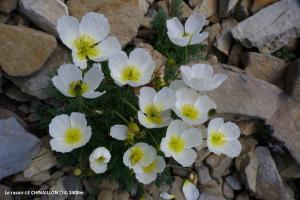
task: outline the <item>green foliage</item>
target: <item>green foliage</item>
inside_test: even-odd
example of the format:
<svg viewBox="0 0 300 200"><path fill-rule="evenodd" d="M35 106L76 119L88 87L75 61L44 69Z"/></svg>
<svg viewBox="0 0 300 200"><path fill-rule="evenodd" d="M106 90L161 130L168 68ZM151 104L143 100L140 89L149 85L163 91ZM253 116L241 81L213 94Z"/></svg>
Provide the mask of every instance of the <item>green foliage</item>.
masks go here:
<svg viewBox="0 0 300 200"><path fill-rule="evenodd" d="M291 61L296 59L296 55L288 50L287 48L283 48L281 49L274 54L274 56L275 56L282 59L286 61Z"/></svg>
<svg viewBox="0 0 300 200"><path fill-rule="evenodd" d="M178 18L182 16L182 12L181 10L183 1L181 0L172 0L170 6L170 16L173 17L178 17Z"/></svg>

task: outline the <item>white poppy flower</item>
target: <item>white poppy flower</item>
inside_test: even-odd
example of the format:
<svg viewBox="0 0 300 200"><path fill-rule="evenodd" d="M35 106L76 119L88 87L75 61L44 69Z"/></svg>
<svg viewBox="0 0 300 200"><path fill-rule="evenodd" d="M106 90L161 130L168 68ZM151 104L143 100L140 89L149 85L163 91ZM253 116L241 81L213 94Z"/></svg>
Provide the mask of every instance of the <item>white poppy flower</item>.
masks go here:
<svg viewBox="0 0 300 200"><path fill-rule="evenodd" d="M167 200L176 199L176 196L165 192L160 194L160 198Z"/></svg>
<svg viewBox="0 0 300 200"><path fill-rule="evenodd" d="M125 140L139 133L140 131L140 130L136 123L132 122L130 122L129 121L128 126L124 125L115 125L111 127L110 132L110 136L118 140Z"/></svg>
<svg viewBox="0 0 300 200"><path fill-rule="evenodd" d="M81 96L86 98L91 99L98 97L104 94L105 92L101 92L95 91L104 78L104 75L101 69L101 64L94 64L92 68L87 71L84 75L84 77L82 76L82 72L80 68L72 64L63 64L58 70L58 75L52 78L53 85L63 94L68 97Z"/></svg>
<svg viewBox="0 0 300 200"><path fill-rule="evenodd" d="M194 162L197 156L197 153L191 148L199 146L202 142L202 135L199 129L195 128L188 128L188 125L183 122L184 121L179 120L175 120L173 121L172 121L167 129L166 137L162 139L160 147L161 149L164 153L166 157L171 157L171 156L180 164L185 167L191 166Z"/></svg>
<svg viewBox="0 0 300 200"><path fill-rule="evenodd" d="M141 48L135 48L131 53L130 51L129 58L125 52L117 54L110 58L108 63L110 71L111 76L114 80L117 85L122 86L127 84L133 87L136 87L144 85L150 82L153 73L155 68L155 62L146 50Z"/></svg>
<svg viewBox="0 0 300 200"><path fill-rule="evenodd" d="M175 92L184 87L188 87L184 82L183 80L179 79L175 79L175 80L171 82L169 88L175 91Z"/></svg>
<svg viewBox="0 0 300 200"><path fill-rule="evenodd" d="M196 65L192 65L192 67L185 66L181 66L180 69L182 77L182 78L187 85L192 88L199 91L208 91L213 90L220 86L227 78L228 77L224 74L216 73L218 74L213 75L213 69L210 65L204 64L194 64Z"/></svg>
<svg viewBox="0 0 300 200"><path fill-rule="evenodd" d="M75 112L74 112L69 116L65 114L59 115L53 118L49 126L49 134L54 138L50 140L50 145L52 150L63 153L72 151L72 150L83 146L88 143L91 137L92 132L91 131L91 127L87 126L87 122L84 114Z"/></svg>
<svg viewBox="0 0 300 200"><path fill-rule="evenodd" d="M123 163L129 168L134 170L138 168L150 166L149 165L152 163L156 157L156 149L151 146L145 143L137 143L126 151L123 157Z"/></svg>
<svg viewBox="0 0 300 200"><path fill-rule="evenodd" d="M92 12L90 12L83 16L80 23L75 17L68 16L64 16L59 19L57 25L57 30L60 37L62 41L66 46L72 50L73 62L84 70L87 66L87 59L90 59L96 62L106 61L112 55L121 51L121 46L119 42L116 37L107 37L110 31L110 28L108 20L103 14Z"/></svg>
<svg viewBox="0 0 300 200"><path fill-rule="evenodd" d="M137 168L135 170L135 176L139 182L143 183L144 184L148 184L154 181L157 177L157 173L159 173L163 172L166 166L165 160L161 156L157 156L148 166Z"/></svg>
<svg viewBox="0 0 300 200"><path fill-rule="evenodd" d="M216 118L211 120L208 126L207 131L207 144L208 148L210 151L219 155L224 154L230 157L237 157L240 153L242 148L240 143L238 139L240 135L240 131L239 127L235 124L231 122L226 122L225 124L223 118Z"/></svg>
<svg viewBox="0 0 300 200"><path fill-rule="evenodd" d="M111 159L111 155L109 151L104 147L98 147L92 152L89 158L90 167L94 172L98 174L103 173L107 170L107 164L110 160Z"/></svg>
<svg viewBox="0 0 300 200"><path fill-rule="evenodd" d="M187 200L198 200L200 195L200 193L196 186L190 182L190 181L186 179L183 185L183 189L182 187L183 193L184 195Z"/></svg>
<svg viewBox="0 0 300 200"><path fill-rule="evenodd" d="M203 123L209 119L209 118L208 114L211 109L216 109L216 105L214 101L212 100L207 96L200 96L197 92L192 89L187 88L183 87L176 92L176 96L177 98L175 104L173 108L174 111L182 120L190 125L198 125Z"/></svg>
<svg viewBox="0 0 300 200"><path fill-rule="evenodd" d="M169 109L172 107L175 101L175 92L172 90L166 87L162 88L159 92L156 92L153 88L149 87L144 87L140 89L139 102L139 106L141 111L138 112L138 118L140 123L147 128L158 128L167 126L171 121L172 120L170 116L171 114Z"/></svg>
<svg viewBox="0 0 300 200"><path fill-rule="evenodd" d="M178 19L178 18L174 17L171 19L167 20L167 27L168 31L167 33L170 40L176 45L183 47L189 45L199 44L200 43L205 40L208 36L208 32L206 32L200 33L204 25L206 20L205 16L201 15L197 13L195 13L188 17L184 27Z"/></svg>

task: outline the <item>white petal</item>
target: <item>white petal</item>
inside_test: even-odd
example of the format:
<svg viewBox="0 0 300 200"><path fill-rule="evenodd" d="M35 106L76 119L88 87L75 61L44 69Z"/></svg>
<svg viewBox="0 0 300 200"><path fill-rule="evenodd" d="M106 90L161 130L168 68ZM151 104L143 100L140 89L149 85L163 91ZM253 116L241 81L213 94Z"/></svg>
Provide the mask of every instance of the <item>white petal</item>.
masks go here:
<svg viewBox="0 0 300 200"><path fill-rule="evenodd" d="M155 95L154 100L154 104L157 104L163 107L161 108L164 110L170 109L174 104L176 100L176 96L174 91L173 90L168 88L169 87L164 87Z"/></svg>
<svg viewBox="0 0 300 200"><path fill-rule="evenodd" d="M238 140L234 140L229 142L224 145L222 153L232 158L235 157L237 157L241 152L242 148L240 142Z"/></svg>
<svg viewBox="0 0 300 200"><path fill-rule="evenodd" d="M173 195L165 192L160 194L160 198L167 200L175 199L175 195Z"/></svg>
<svg viewBox="0 0 300 200"><path fill-rule="evenodd" d="M180 89L184 87L188 87L187 86L184 82L185 81L177 79L171 82L169 88L175 91L175 92Z"/></svg>
<svg viewBox="0 0 300 200"><path fill-rule="evenodd" d="M104 173L107 169L107 165L108 164L104 163L90 162L90 168L97 174Z"/></svg>
<svg viewBox="0 0 300 200"><path fill-rule="evenodd" d="M163 151L165 155L165 157L171 157L171 154L169 150L168 151L167 143L167 139L165 138L164 137L161 141L160 147L161 151Z"/></svg>
<svg viewBox="0 0 300 200"><path fill-rule="evenodd" d="M185 148L190 148L198 146L202 143L202 138L203 138L200 130L196 128L190 128L186 130L185 130L181 136L185 141Z"/></svg>
<svg viewBox="0 0 300 200"><path fill-rule="evenodd" d="M145 167L150 165L154 160L156 157L157 152L156 151L152 146L148 145L144 152L144 156L141 162L141 165ZM139 143L137 144L142 144L143 143ZM138 146L140 145L136 145Z"/></svg>
<svg viewBox="0 0 300 200"><path fill-rule="evenodd" d="M92 91L88 91L90 92L87 92L81 95L84 97L89 99L93 99L98 97L101 96L107 92L103 91L105 92Z"/></svg>
<svg viewBox="0 0 300 200"><path fill-rule="evenodd" d="M149 184L154 181L157 177L157 174L155 173L148 173L150 174L142 173L136 173L135 177L136 177L137 180L141 183L145 184Z"/></svg>
<svg viewBox="0 0 300 200"><path fill-rule="evenodd" d="M49 125L49 132L50 136L54 137L55 138L64 138L65 130L71 127L70 117L68 115L64 114L61 115L59 115L53 118Z"/></svg>
<svg viewBox="0 0 300 200"><path fill-rule="evenodd" d="M192 69L190 67L186 66L181 66L180 69L180 73L181 71L182 78L186 85L187 84L189 87L190 85L190 80L192 76Z"/></svg>
<svg viewBox="0 0 300 200"><path fill-rule="evenodd" d="M223 74L216 74L209 80L212 86L208 89L211 90L218 88L228 77L226 76L228 75Z"/></svg>
<svg viewBox="0 0 300 200"><path fill-rule="evenodd" d="M164 157L158 156L157 155L156 162L156 166L157 164L156 168L156 172L158 173L162 173L164 170L166 166L166 163L164 159L162 158Z"/></svg>
<svg viewBox="0 0 300 200"><path fill-rule="evenodd" d="M226 139L231 140L235 140L239 138L240 134L240 130L238 126L234 123L230 122L227 122L223 124L219 129L220 132L224 133L224 134L226 137Z"/></svg>
<svg viewBox="0 0 300 200"><path fill-rule="evenodd" d="M197 157L197 153L194 150L190 149L184 149L182 153L177 154L173 154L173 158L180 164L184 167L188 167L192 165L195 161Z"/></svg>
<svg viewBox="0 0 300 200"><path fill-rule="evenodd" d="M149 68L154 68L155 63L154 62L152 58L148 52L148 51L142 48L135 48L131 53L130 51L129 58L129 64L135 66L139 68L143 71L144 71Z"/></svg>
<svg viewBox="0 0 300 200"><path fill-rule="evenodd" d="M83 81L88 84L89 90L93 90L92 91L98 88L99 85L104 78L104 75L101 68L101 64L93 64L93 66L84 76L84 77Z"/></svg>
<svg viewBox="0 0 300 200"><path fill-rule="evenodd" d="M205 40L208 36L209 35L208 32L204 32L202 33L193 35L190 42L190 45L199 44Z"/></svg>
<svg viewBox="0 0 300 200"><path fill-rule="evenodd" d="M85 145L89 142L90 139L92 134L91 128L89 125L88 128L87 126L83 132L83 136L82 141L78 144L75 145L77 149L78 148L81 147Z"/></svg>
<svg viewBox="0 0 300 200"><path fill-rule="evenodd" d="M198 13L195 13L188 17L188 18L185 24L185 31L188 33L194 33L192 34L198 33L200 32L204 25L206 20L206 18L205 16Z"/></svg>
<svg viewBox="0 0 300 200"><path fill-rule="evenodd" d="M153 88L149 87L143 87L140 89L139 102L139 106L142 111L145 112L145 107L149 105L149 104L153 104L153 100L156 94L156 92Z"/></svg>
<svg viewBox="0 0 300 200"><path fill-rule="evenodd" d="M57 71L58 72L58 76L60 76L62 81L64 81L64 84L67 86L69 86L70 83L74 81L82 80L82 71L76 66L72 64L63 64L65 65L61 65Z"/></svg>
<svg viewBox="0 0 300 200"><path fill-rule="evenodd" d="M131 168L130 159L130 155L132 147L128 149L127 149L123 156L123 161L124 165L128 167L129 168Z"/></svg>
<svg viewBox="0 0 300 200"><path fill-rule="evenodd" d="M175 120L173 121L172 121L167 129L166 137L168 138L172 136L172 135L176 135L180 136L187 128L187 125L185 123L180 120Z"/></svg>
<svg viewBox="0 0 300 200"><path fill-rule="evenodd" d="M150 122L147 118L145 114L144 114L140 111L138 111L138 119L141 125L142 125L147 128L155 128L158 126L155 124Z"/></svg>
<svg viewBox="0 0 300 200"><path fill-rule="evenodd" d="M57 23L57 31L61 40L68 48L72 49L73 47L73 43L75 40L79 35L79 24L78 20L74 17L68 16L64 16L60 18Z"/></svg>
<svg viewBox="0 0 300 200"><path fill-rule="evenodd" d="M77 54L77 50L76 49L72 49L72 58L75 65L78 66L83 70L87 68L87 60L86 58L82 59L78 58Z"/></svg>
<svg viewBox="0 0 300 200"><path fill-rule="evenodd" d="M93 12L90 12L88 13L82 17L79 27L79 31L80 35L86 35L91 36L96 39L96 43L100 42L101 41L105 38L106 38L110 30L108 19L102 14L97 13Z"/></svg>
<svg viewBox="0 0 300 200"><path fill-rule="evenodd" d="M111 155L109 151L104 147L99 147L95 149L94 149L89 158L90 163L91 162L96 160L100 157L104 157L105 158L103 162L108 163L110 161L111 157Z"/></svg>
<svg viewBox="0 0 300 200"><path fill-rule="evenodd" d="M183 47L187 46L189 43L189 39L188 37L178 36L174 36L174 34L172 32L168 31L167 33L169 38L173 44Z"/></svg>
<svg viewBox="0 0 300 200"><path fill-rule="evenodd" d="M50 143L51 149L54 151L64 153L71 152L74 148L71 146L65 143L64 140L58 139L54 139L56 138L52 139L51 138Z"/></svg>
<svg viewBox="0 0 300 200"><path fill-rule="evenodd" d="M200 193L196 186L189 181L190 180L185 180L184 185L183 183L183 188L182 188L184 195L187 200L198 200L200 195Z"/></svg>
<svg viewBox="0 0 300 200"><path fill-rule="evenodd" d="M215 118L213 119L209 122L207 130L208 134L208 136L211 132L218 131L220 127L224 124L224 119L220 118Z"/></svg>
<svg viewBox="0 0 300 200"><path fill-rule="evenodd" d="M108 64L111 74L113 74L117 76L120 76L121 71L127 66L129 61L127 55L124 51L122 51L117 54L116 54L109 58L108 63Z"/></svg>
<svg viewBox="0 0 300 200"><path fill-rule="evenodd" d="M121 52L121 45L117 38L115 37L110 36L105 39L100 43L97 46L99 52L100 52L99 56L95 58L90 58L94 61L97 62L101 62L107 60L112 56Z"/></svg>
<svg viewBox="0 0 300 200"><path fill-rule="evenodd" d="M192 66L192 76L195 78L201 79L205 79L210 78L213 74L213 69L210 65L204 64L196 64Z"/></svg>
<svg viewBox="0 0 300 200"><path fill-rule="evenodd" d="M172 19L167 20L167 27L168 31L169 31L176 35L176 36L183 35L184 31L183 25L180 22L177 18L173 17Z"/></svg>
<svg viewBox="0 0 300 200"><path fill-rule="evenodd" d="M110 132L111 137L112 137L119 140L125 140L127 138L128 132L128 127L124 125L115 125L111 127Z"/></svg>
<svg viewBox="0 0 300 200"><path fill-rule="evenodd" d="M82 113L76 112L72 112L70 116L71 127L74 127L79 128L83 130L87 127L87 122L84 114Z"/></svg>
<svg viewBox="0 0 300 200"><path fill-rule="evenodd" d="M56 88L57 89L64 95L68 97L74 97L74 95L71 95L68 90L68 85L67 87L65 81L62 80L62 77L58 76L54 76L52 79L52 82L53 84Z"/></svg>
<svg viewBox="0 0 300 200"><path fill-rule="evenodd" d="M176 96L177 100L175 104L178 109L180 109L182 105L189 104L194 105L196 101L199 97L199 95L195 90L191 89L185 87L180 89L176 92Z"/></svg>

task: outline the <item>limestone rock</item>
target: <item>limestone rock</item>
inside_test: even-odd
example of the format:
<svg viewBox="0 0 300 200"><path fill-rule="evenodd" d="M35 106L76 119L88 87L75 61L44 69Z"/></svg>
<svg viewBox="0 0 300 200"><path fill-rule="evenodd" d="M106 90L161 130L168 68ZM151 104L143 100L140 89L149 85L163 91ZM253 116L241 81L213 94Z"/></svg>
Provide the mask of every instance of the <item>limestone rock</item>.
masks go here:
<svg viewBox="0 0 300 200"><path fill-rule="evenodd" d="M25 93L29 94L36 97L40 99L46 99L50 97L50 95L47 91L47 88L49 84L50 79L49 74L50 73L55 70L61 65L65 63L69 63L70 57L66 48L59 46L53 53L47 61L44 66L40 71L32 75L24 77L19 77L5 76L10 80L16 85Z"/></svg>
<svg viewBox="0 0 300 200"><path fill-rule="evenodd" d="M239 191L237 190L241 190L241 185L238 179L233 176L227 176L225 179L228 185L233 189Z"/></svg>
<svg viewBox="0 0 300 200"><path fill-rule="evenodd" d="M207 167L203 166L202 166L198 168L198 182L203 185L207 184L208 182L212 180L212 179L209 173L209 169Z"/></svg>
<svg viewBox="0 0 300 200"><path fill-rule="evenodd" d="M224 200L226 199L222 196L218 195L219 196L213 195L207 192L203 192L202 194L201 192L200 199L198 200Z"/></svg>
<svg viewBox="0 0 300 200"><path fill-rule="evenodd" d="M0 3L0 12L2 12L6 14L8 14L16 8L18 3L18 0L1 0Z"/></svg>
<svg viewBox="0 0 300 200"><path fill-rule="evenodd" d="M300 36L300 5L299 1L291 0L282 0L267 7L261 10L252 16L241 22L231 30L233 37L240 42L244 46L248 48L254 47L258 48L260 52L266 53L270 53L274 52L282 47L287 44L292 40Z"/></svg>
<svg viewBox="0 0 300 200"><path fill-rule="evenodd" d="M279 0L254 0L251 8L251 12L254 13L263 8Z"/></svg>
<svg viewBox="0 0 300 200"><path fill-rule="evenodd" d="M175 179L171 186L170 193L176 196L176 200L185 200L185 198L182 192L183 180L184 179L179 178L181 177L175 176Z"/></svg>
<svg viewBox="0 0 300 200"><path fill-rule="evenodd" d="M68 191L83 191L83 187L81 181L81 179L78 179L80 178L73 175L69 175L63 179L63 185L67 192ZM69 198L73 200L84 200L84 195L82 194L71 194L70 196L69 194Z"/></svg>
<svg viewBox="0 0 300 200"><path fill-rule="evenodd" d="M7 200L13 200L14 198L10 195L5 195L5 191L10 192L11 190L8 186L0 184L0 199Z"/></svg>
<svg viewBox="0 0 300 200"><path fill-rule="evenodd" d="M240 63L242 51L242 46L240 44L236 43L232 46L232 47L229 54L228 60L228 64L238 67L240 66Z"/></svg>
<svg viewBox="0 0 300 200"><path fill-rule="evenodd" d="M268 54L262 53L251 52L247 52L242 54L242 63L245 67L245 71L250 74L256 77L257 78L264 80L280 87L284 86L283 85L283 80L287 67L287 66L284 61L278 58Z"/></svg>
<svg viewBox="0 0 300 200"><path fill-rule="evenodd" d="M287 74L285 79L286 83L286 89L288 94L295 100L300 102L300 59L298 59L288 67L288 69Z"/></svg>
<svg viewBox="0 0 300 200"><path fill-rule="evenodd" d="M62 1L58 0L20 0L20 11L26 16L34 23L40 28L49 33L54 35L58 35L56 29L56 25L59 18L63 16L67 16L68 14L68 9L67 7Z"/></svg>
<svg viewBox="0 0 300 200"><path fill-rule="evenodd" d="M102 190L99 194L98 193L97 200L113 200L113 191L109 190Z"/></svg>
<svg viewBox="0 0 300 200"><path fill-rule="evenodd" d="M30 164L31 160L37 153L39 149L40 144L39 143L39 139L33 135L32 135L22 128L22 126L17 122L15 118L9 118L4 120L0 120L0 136L1 138L0 143L0 161L1 159L0 168L0 179L1 179L15 173L23 170Z"/></svg>
<svg viewBox="0 0 300 200"><path fill-rule="evenodd" d="M68 198L68 195L63 193L63 192L67 190L66 189L64 185L64 181L65 177L63 177L56 181L56 182L50 189L49 191L57 191L61 193L62 194L49 195L48 199L51 200L64 200Z"/></svg>
<svg viewBox="0 0 300 200"><path fill-rule="evenodd" d="M224 18L230 15L231 10L233 10L233 9L239 1L240 0L223 0L219 1L219 17Z"/></svg>
<svg viewBox="0 0 300 200"><path fill-rule="evenodd" d="M216 0L201 0L198 4L194 9L194 13L195 12L202 14L207 18L208 18L216 14L218 10L218 1Z"/></svg>
<svg viewBox="0 0 300 200"><path fill-rule="evenodd" d="M223 186L223 193L224 197L230 199L234 198L234 192L230 186L225 182Z"/></svg>
<svg viewBox="0 0 300 200"><path fill-rule="evenodd" d="M109 190L116 191L119 187L119 183L112 180L106 179L105 179L101 182L100 186L99 186L101 190Z"/></svg>
<svg viewBox="0 0 300 200"><path fill-rule="evenodd" d="M107 16L109 21L111 30L111 34L116 36L119 40L123 46L130 42L133 37L136 36L140 24L142 24L144 16L144 10L143 6L146 0L109 0L111 1L104 0L100 0L96 1L92 0L71 0L67 2L69 10L70 15L80 18L88 12L93 11L101 13Z"/></svg>
<svg viewBox="0 0 300 200"><path fill-rule="evenodd" d="M113 193L115 194L114 195L113 200L129 200L129 193L125 191L117 191Z"/></svg>
<svg viewBox="0 0 300 200"><path fill-rule="evenodd" d="M23 119L19 116L13 112L9 110L1 108L0 109L0 119L15 118L18 122L23 128L27 129L28 126L27 125Z"/></svg>
<svg viewBox="0 0 300 200"><path fill-rule="evenodd" d="M209 33L208 40L207 51L210 52L212 51L213 44L216 38L219 34L221 30L221 25L219 23L215 23L215 24L210 25L212 26L208 26L204 29Z"/></svg>
<svg viewBox="0 0 300 200"><path fill-rule="evenodd" d="M1 42L0 51L0 65L3 71L12 76L25 76L30 75L36 72L41 69L46 61L54 51L57 45L55 37L52 36L45 33L28 28L19 26L12 26L0 24L0 44Z"/></svg>
<svg viewBox="0 0 300 200"><path fill-rule="evenodd" d="M4 94L10 98L10 99L20 102L28 102L32 100L32 97L25 93L24 93L17 87L12 84L8 85L6 85L3 89L3 94Z"/></svg>

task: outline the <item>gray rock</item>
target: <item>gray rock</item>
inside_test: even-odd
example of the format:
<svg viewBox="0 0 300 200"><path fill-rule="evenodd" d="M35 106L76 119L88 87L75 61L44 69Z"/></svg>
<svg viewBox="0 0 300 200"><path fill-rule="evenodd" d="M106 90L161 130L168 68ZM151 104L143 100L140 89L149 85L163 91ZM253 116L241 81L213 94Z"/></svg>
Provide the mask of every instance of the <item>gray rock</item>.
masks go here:
<svg viewBox="0 0 300 200"><path fill-rule="evenodd" d="M300 36L300 5L299 1L293 0L282 0L267 7L261 10L254 15L241 22L231 30L233 37L244 45L245 47L250 48L254 47L258 48L260 52L269 53L275 52L275 51L288 44L292 40Z"/></svg>
<svg viewBox="0 0 300 200"><path fill-rule="evenodd" d="M21 126L26 129L28 128L28 127L24 120L16 114L13 112L9 110L0 108L0 119L3 119L12 118L12 117L16 119Z"/></svg>
<svg viewBox="0 0 300 200"><path fill-rule="evenodd" d="M62 194L49 195L48 199L51 200L63 200L67 199L69 195L64 193L64 192L68 192L67 191L64 185L64 181L65 177L61 177L63 178L58 179L54 185L50 188L50 191L57 191L61 193Z"/></svg>
<svg viewBox="0 0 300 200"><path fill-rule="evenodd" d="M203 192L202 194L201 192L200 199L198 200L225 200L225 198L223 196L219 195L215 196L217 195L213 195L209 193L205 192Z"/></svg>
<svg viewBox="0 0 300 200"><path fill-rule="evenodd" d="M229 54L228 60L228 64L238 67L240 66L240 63L242 51L242 47L239 43L235 43L232 47Z"/></svg>
<svg viewBox="0 0 300 200"><path fill-rule="evenodd" d="M18 0L1 0L0 3L0 12L2 12L6 14L8 14L14 10L15 9L16 9L18 2Z"/></svg>
<svg viewBox="0 0 300 200"><path fill-rule="evenodd" d="M23 170L30 164L33 157L38 153L40 146L39 139L33 135L32 135L22 128L22 126L17 122L15 118L8 118L10 119L0 120L0 135L1 139L0 142L0 161L1 159L0 168L0 179L8 176Z"/></svg>
<svg viewBox="0 0 300 200"><path fill-rule="evenodd" d="M76 191L83 192L83 186L80 179L77 177L73 175L69 175L71 176L68 176L63 179L63 183L64 187L67 191ZM80 194L69 195L69 199L72 200L84 200L84 193Z"/></svg>
<svg viewBox="0 0 300 200"><path fill-rule="evenodd" d="M233 189L239 191L237 190L241 190L241 185L238 179L233 176L227 176L225 179L229 186Z"/></svg>
<svg viewBox="0 0 300 200"><path fill-rule="evenodd" d="M177 176L175 176L175 179L171 186L170 193L176 196L176 200L185 200L185 198L182 191L183 181L183 179Z"/></svg>
<svg viewBox="0 0 300 200"><path fill-rule="evenodd" d="M109 190L102 190L99 194L98 193L97 200L113 200L113 191Z"/></svg>
<svg viewBox="0 0 300 200"><path fill-rule="evenodd" d="M114 195L113 200L129 200L130 197L128 192L124 191L118 191L114 192Z"/></svg>
<svg viewBox="0 0 300 200"><path fill-rule="evenodd" d="M62 64L67 63L69 60L68 52L66 48L59 46L47 61L43 69L36 73L30 76L24 77L19 77L5 76L10 80L16 85L24 92L40 99L46 99L50 97L50 94L48 93L46 88L48 87L50 79L49 75Z"/></svg>
<svg viewBox="0 0 300 200"><path fill-rule="evenodd" d="M216 0L202 0L200 1L199 1L197 5L194 9L194 12L197 12L204 15L206 18L210 17L214 15L218 12L218 1Z"/></svg>
<svg viewBox="0 0 300 200"><path fill-rule="evenodd" d="M233 10L233 9L239 1L240 0L221 0L223 1L219 1L219 17L224 18L230 15L231 10Z"/></svg>
<svg viewBox="0 0 300 200"><path fill-rule="evenodd" d="M207 167L203 166L201 167L199 167L198 170L198 182L203 185L207 184L208 182L212 180L212 179L209 173L209 169Z"/></svg>
<svg viewBox="0 0 300 200"><path fill-rule="evenodd" d="M19 88L12 84L8 84L10 85L6 85L3 90L3 94L4 94L11 99L19 102L28 102L32 100L32 97L27 94L22 92Z"/></svg>
<svg viewBox="0 0 300 200"><path fill-rule="evenodd" d="M6 195L5 192L10 192L11 190L9 187L4 185L0 184L0 199L7 200L13 200L13 196L11 195Z"/></svg>
<svg viewBox="0 0 300 200"><path fill-rule="evenodd" d="M68 16L68 9L67 7L62 1L58 0L20 0L20 11L25 15L34 23L40 28L47 32L52 34L58 36L58 34L56 30L56 25L59 18L63 16Z"/></svg>
<svg viewBox="0 0 300 200"><path fill-rule="evenodd" d="M295 100L300 102L300 59L298 59L288 67L288 70L285 81L286 81L286 89L288 94Z"/></svg>
<svg viewBox="0 0 300 200"><path fill-rule="evenodd" d="M257 147L255 151L256 154L258 159L259 164L257 178L256 192L255 194L257 198L265 200L270 200L268 199L277 200L290 200L295 199L290 196L286 190L281 178L278 172L274 161L269 151L266 147Z"/></svg>
<svg viewBox="0 0 300 200"><path fill-rule="evenodd" d="M223 194L225 198L230 199L234 198L234 192L232 188L225 182L223 185Z"/></svg>

